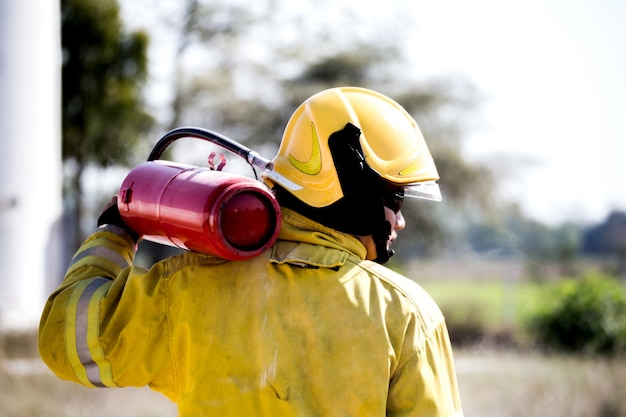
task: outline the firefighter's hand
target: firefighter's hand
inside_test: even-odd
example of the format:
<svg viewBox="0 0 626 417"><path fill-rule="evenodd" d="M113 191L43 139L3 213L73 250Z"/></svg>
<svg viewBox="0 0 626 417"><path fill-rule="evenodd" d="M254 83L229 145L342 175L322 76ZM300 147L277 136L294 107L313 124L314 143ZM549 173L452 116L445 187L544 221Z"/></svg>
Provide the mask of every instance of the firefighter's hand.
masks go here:
<svg viewBox="0 0 626 417"><path fill-rule="evenodd" d="M140 235L135 232L129 227L125 223L122 218L119 212L117 205L117 196L113 196L111 200L106 204L101 212L97 222L98 226L106 224L113 225L117 226L125 230L133 239L136 243L139 239Z"/></svg>

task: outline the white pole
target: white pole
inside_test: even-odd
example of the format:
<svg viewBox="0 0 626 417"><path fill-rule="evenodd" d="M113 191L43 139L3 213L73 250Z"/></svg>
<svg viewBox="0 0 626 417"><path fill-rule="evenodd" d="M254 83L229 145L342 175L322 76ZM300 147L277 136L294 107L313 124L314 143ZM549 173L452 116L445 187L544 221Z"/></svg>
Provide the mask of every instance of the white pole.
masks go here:
<svg viewBox="0 0 626 417"><path fill-rule="evenodd" d="M58 284L63 260L63 244L60 236L62 205L61 189L60 90L61 60L60 37L60 6L57 0L0 0L0 329L22 329L36 326L47 294L51 286Z"/></svg>

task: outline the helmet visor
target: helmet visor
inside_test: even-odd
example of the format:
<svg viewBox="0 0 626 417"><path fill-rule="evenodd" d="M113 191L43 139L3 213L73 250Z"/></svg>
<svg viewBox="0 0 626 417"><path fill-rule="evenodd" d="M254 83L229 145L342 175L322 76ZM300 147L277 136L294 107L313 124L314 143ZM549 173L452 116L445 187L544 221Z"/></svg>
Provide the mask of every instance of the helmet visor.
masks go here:
<svg viewBox="0 0 626 417"><path fill-rule="evenodd" d="M404 193L404 197L424 199L438 202L442 201L441 191L438 184L434 181L427 181L423 182L404 185L403 187Z"/></svg>

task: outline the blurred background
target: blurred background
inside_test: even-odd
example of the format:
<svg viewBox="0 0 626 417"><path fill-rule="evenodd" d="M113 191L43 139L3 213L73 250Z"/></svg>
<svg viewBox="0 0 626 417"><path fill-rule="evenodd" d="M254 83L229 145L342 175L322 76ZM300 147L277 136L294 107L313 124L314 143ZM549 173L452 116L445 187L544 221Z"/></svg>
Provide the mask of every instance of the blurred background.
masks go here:
<svg viewBox="0 0 626 417"><path fill-rule="evenodd" d="M626 193L624 189L626 144L626 49L625 4L617 0L537 1L391 0L387 1L187 0L153 2L146 0L24 0L0 3L0 166L0 265L6 267L0 281L0 384L6 384L0 398L0 416L50 415L50 409L67 416L115 412L119 415L175 415L171 405L145 391L88 392L55 379L38 362L34 336L45 298L57 286L74 251L95 226L97 214L131 168L146 159L153 145L168 131L179 126L198 126L221 133L270 158L275 154L288 117L303 100L326 87L356 85L378 90L402 104L419 123L440 171L443 203L409 201L403 210L407 223L390 266L426 287L445 312L457 354L457 366L466 415L626 416L626 360ZM167 158L206 167L212 145L184 139L171 148ZM136 262L147 265L174 250L143 242ZM28 387L43 391L37 404L20 395ZM239 170L238 162L229 157L228 169Z"/></svg>

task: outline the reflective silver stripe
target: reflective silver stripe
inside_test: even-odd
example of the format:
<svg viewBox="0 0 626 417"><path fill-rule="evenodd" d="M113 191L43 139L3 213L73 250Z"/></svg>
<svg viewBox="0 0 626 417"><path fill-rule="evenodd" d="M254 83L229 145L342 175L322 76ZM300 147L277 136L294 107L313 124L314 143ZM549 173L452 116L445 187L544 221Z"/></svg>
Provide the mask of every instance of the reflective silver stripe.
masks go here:
<svg viewBox="0 0 626 417"><path fill-rule="evenodd" d="M135 247L136 243L131 235L123 228L119 226L106 224L99 226L96 230L96 232L100 231L104 231L108 232L113 233L125 239L129 245Z"/></svg>
<svg viewBox="0 0 626 417"><path fill-rule="evenodd" d="M77 307L75 324L76 328L76 345L77 351L80 361L85 368L89 381L94 385L98 387L106 387L102 382L98 366L93 359L89 349L88 338L89 314L89 304L94 293L102 286L110 282L110 280L105 278L95 278L85 289L81 295Z"/></svg>
<svg viewBox="0 0 626 417"><path fill-rule="evenodd" d="M82 259L88 256L96 256L101 257L108 260L112 262L122 269L127 268L130 264L124 257L115 251L111 249L105 247L99 246L95 246L86 249L76 254L72 260L70 266L74 265L76 263Z"/></svg>
<svg viewBox="0 0 626 417"><path fill-rule="evenodd" d="M96 229L96 231L105 231L113 233L120 235L126 235L127 233L122 227L114 225L108 224L103 224Z"/></svg>

